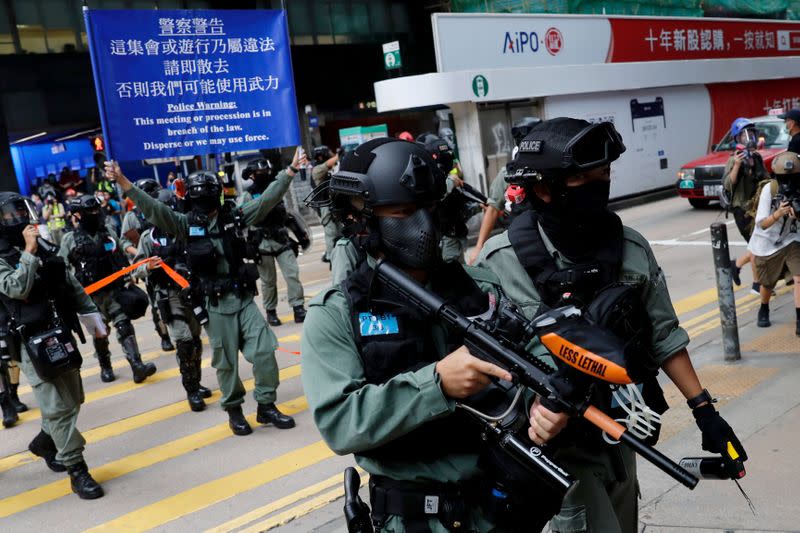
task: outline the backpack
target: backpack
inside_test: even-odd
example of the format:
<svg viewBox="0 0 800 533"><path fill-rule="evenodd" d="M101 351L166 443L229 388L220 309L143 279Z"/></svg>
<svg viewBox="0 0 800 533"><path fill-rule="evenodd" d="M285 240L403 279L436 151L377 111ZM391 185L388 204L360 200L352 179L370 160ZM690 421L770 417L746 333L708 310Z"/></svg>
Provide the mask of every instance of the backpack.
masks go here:
<svg viewBox="0 0 800 533"><path fill-rule="evenodd" d="M755 218L763 188L768 185L770 186L770 195L773 197L778 193L778 183L776 179L770 179L765 179L759 182L755 193L750 200L746 211L746 215L749 219L748 231L752 234L755 227Z"/></svg>

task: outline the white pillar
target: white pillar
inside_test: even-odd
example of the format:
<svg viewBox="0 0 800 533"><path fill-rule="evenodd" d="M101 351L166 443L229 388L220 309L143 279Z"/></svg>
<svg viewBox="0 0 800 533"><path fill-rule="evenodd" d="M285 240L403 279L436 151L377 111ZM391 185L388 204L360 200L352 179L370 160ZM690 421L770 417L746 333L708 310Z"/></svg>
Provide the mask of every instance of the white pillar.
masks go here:
<svg viewBox="0 0 800 533"><path fill-rule="evenodd" d="M452 112L455 125L455 132L458 145L459 160L464 174L465 181L485 194L488 190L488 181L486 175L480 125L477 106L474 102L460 102L448 105Z"/></svg>

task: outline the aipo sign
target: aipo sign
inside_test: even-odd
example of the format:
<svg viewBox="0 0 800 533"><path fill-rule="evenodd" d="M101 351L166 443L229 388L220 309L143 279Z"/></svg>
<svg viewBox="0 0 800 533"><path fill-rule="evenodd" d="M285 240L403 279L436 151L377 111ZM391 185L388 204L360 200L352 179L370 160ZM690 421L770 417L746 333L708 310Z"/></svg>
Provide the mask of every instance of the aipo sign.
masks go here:
<svg viewBox="0 0 800 533"><path fill-rule="evenodd" d="M529 31L505 32L502 54L509 54L534 53L538 52L541 44L543 44L550 55L557 55L563 47L564 42L562 33L556 27L551 27L545 32L544 39L540 40L538 33L535 31Z"/></svg>

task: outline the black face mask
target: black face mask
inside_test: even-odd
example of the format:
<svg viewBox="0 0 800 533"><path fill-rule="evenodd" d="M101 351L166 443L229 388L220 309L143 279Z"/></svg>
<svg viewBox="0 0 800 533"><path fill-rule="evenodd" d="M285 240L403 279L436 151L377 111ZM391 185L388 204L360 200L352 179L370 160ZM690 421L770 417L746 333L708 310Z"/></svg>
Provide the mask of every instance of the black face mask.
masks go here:
<svg viewBox="0 0 800 533"><path fill-rule="evenodd" d="M209 214L220 207L220 201L218 196L200 196L195 198L191 198L192 209L199 211L203 213Z"/></svg>
<svg viewBox="0 0 800 533"><path fill-rule="evenodd" d="M776 176L779 186L779 191L786 196L797 195L800 193L800 176L794 175L778 175Z"/></svg>
<svg viewBox="0 0 800 533"><path fill-rule="evenodd" d="M594 181L575 187L565 187L562 194L562 205L560 206L566 216L571 218L576 217L582 219L588 215L590 216L606 210L608 206L610 191L610 181Z"/></svg>
<svg viewBox="0 0 800 533"><path fill-rule="evenodd" d="M97 232L102 226L103 216L99 213L82 213L79 223L81 228L89 233L93 234Z"/></svg>
<svg viewBox="0 0 800 533"><path fill-rule="evenodd" d="M380 248L390 260L408 268L421 269L429 267L435 264L439 256L439 235L435 224L433 215L426 209L419 209L410 216L404 218L390 217L378 217L378 228L380 235Z"/></svg>

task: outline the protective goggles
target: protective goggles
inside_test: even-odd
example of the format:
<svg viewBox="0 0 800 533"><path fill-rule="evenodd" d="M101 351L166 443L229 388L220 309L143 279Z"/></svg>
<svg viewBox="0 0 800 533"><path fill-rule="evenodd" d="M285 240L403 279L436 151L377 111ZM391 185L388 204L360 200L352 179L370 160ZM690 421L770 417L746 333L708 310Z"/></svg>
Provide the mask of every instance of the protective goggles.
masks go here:
<svg viewBox="0 0 800 533"><path fill-rule="evenodd" d="M561 167L567 169L587 170L609 164L617 159L626 149L621 136L610 122L603 122L602 123L592 124L583 129L568 142L563 151Z"/></svg>

